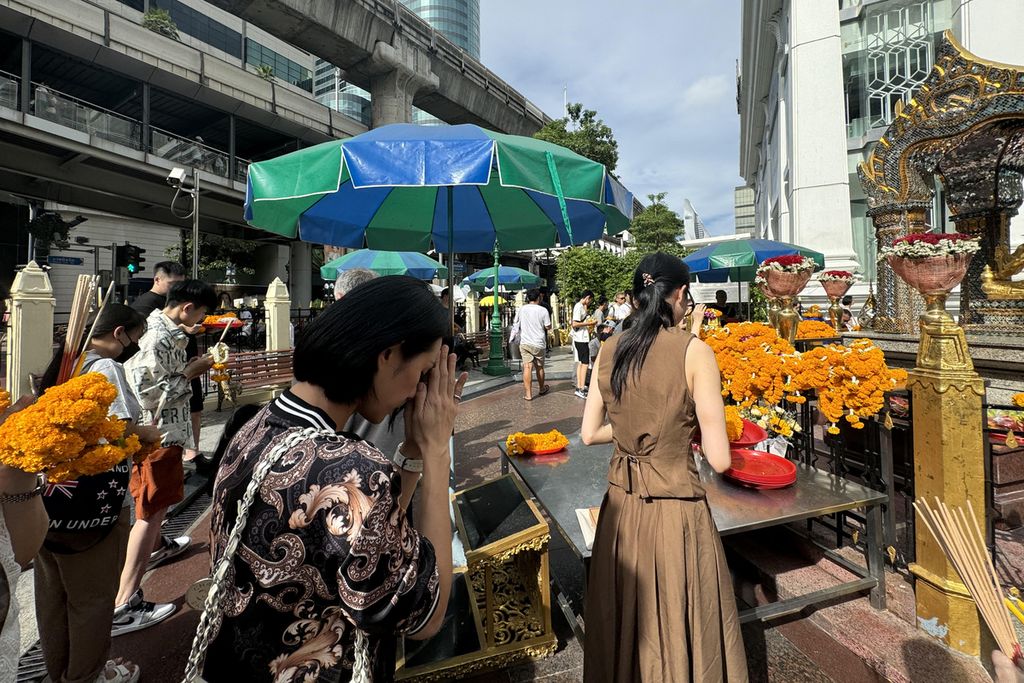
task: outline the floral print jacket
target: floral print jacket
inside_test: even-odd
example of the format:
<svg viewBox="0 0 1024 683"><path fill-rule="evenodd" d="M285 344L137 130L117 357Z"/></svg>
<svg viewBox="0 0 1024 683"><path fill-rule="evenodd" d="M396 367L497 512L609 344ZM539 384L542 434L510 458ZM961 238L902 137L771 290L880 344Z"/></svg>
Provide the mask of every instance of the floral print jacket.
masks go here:
<svg viewBox="0 0 1024 683"><path fill-rule="evenodd" d="M374 681L393 680L396 636L422 629L438 607L438 576L432 544L411 527L399 505L401 478L391 462L373 446L353 436L341 433L307 440L282 457L270 471L255 500L227 582L223 622L207 653L204 676L209 681L349 681L353 660L354 626L368 635ZM327 414L287 392L261 411L235 434L223 458L215 487L211 534L214 562L223 552L255 463L291 431L311 427L336 431Z"/></svg>

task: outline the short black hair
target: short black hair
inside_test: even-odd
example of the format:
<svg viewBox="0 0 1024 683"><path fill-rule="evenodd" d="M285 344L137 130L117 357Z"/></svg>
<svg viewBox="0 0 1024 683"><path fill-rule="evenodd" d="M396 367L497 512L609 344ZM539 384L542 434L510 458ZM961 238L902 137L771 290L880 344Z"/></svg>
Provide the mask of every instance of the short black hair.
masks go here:
<svg viewBox="0 0 1024 683"><path fill-rule="evenodd" d="M589 289L585 289L580 296L580 300L590 297L593 297L594 295L593 291Z"/></svg>
<svg viewBox="0 0 1024 683"><path fill-rule="evenodd" d="M174 261L163 261L157 263L153 269L154 275L162 272L165 275L176 277L182 277L186 276L186 269L181 263Z"/></svg>
<svg viewBox="0 0 1024 683"><path fill-rule="evenodd" d="M853 295L844 295L841 300L842 305L847 306L852 305L853 301Z"/></svg>
<svg viewBox="0 0 1024 683"><path fill-rule="evenodd" d="M541 292L539 288L532 288L526 291L526 300L529 302L534 302L540 300Z"/></svg>
<svg viewBox="0 0 1024 683"><path fill-rule="evenodd" d="M604 305L608 303L608 301L607 297L603 296L601 296L597 301L597 305L600 306Z"/></svg>
<svg viewBox="0 0 1024 683"><path fill-rule="evenodd" d="M361 285L315 318L298 337L293 355L293 371L296 380L320 387L330 402L349 405L371 392L380 352L398 343L403 357L409 358L425 351L439 339L450 333L449 312L440 303L425 283L409 276L389 276L375 279Z"/></svg>
<svg viewBox="0 0 1024 683"><path fill-rule="evenodd" d="M218 308L218 298L214 289L206 283L199 280L187 279L182 281L174 283L170 288L167 296L166 307L170 308L186 303L190 303L198 307L205 307L209 313Z"/></svg>

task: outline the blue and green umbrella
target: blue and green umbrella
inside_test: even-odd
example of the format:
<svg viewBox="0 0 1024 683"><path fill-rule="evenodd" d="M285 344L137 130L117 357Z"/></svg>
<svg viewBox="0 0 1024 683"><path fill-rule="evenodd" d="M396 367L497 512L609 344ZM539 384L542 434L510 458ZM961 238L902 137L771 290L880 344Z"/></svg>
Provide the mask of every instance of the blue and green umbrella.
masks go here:
<svg viewBox="0 0 1024 683"><path fill-rule="evenodd" d="M448 277L448 269L437 261L419 252L395 252L363 249L340 256L321 266L320 273L323 280L335 280L340 272L360 268L371 270L379 275L406 275L422 280L443 279Z"/></svg>
<svg viewBox="0 0 1024 683"><path fill-rule="evenodd" d="M683 258L691 273L701 282L713 283L731 281L736 282L753 281L758 267L763 260L771 257L791 255L799 255L813 259L817 269L824 268L824 257L821 253L793 244L761 239L746 239L721 242L704 247Z"/></svg>
<svg viewBox="0 0 1024 683"><path fill-rule="evenodd" d="M542 279L538 275L522 269L508 266L499 266L498 271L498 284L500 288L509 291L521 290L541 285ZM494 268L487 268L474 273L461 281L461 285L469 287L475 291L489 290L494 288Z"/></svg>

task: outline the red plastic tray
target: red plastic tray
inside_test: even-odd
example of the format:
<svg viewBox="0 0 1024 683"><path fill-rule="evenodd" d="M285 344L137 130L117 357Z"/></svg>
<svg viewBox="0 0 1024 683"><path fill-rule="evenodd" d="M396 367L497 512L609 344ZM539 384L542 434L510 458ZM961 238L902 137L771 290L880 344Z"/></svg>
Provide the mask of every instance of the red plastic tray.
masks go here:
<svg viewBox="0 0 1024 683"><path fill-rule="evenodd" d="M560 452L566 449L566 446L556 448L535 450L526 451L527 454L540 456L541 455L548 455Z"/></svg>
<svg viewBox="0 0 1024 683"><path fill-rule="evenodd" d="M731 453L732 459L732 466L725 472L724 476L748 485L780 487L793 483L796 479L796 468L794 463L781 457L765 452L746 449L733 449Z"/></svg>
<svg viewBox="0 0 1024 683"><path fill-rule="evenodd" d="M747 419L743 419L743 432L738 440L730 442L730 447L735 448L744 448L756 445L769 437L767 431L755 423Z"/></svg>

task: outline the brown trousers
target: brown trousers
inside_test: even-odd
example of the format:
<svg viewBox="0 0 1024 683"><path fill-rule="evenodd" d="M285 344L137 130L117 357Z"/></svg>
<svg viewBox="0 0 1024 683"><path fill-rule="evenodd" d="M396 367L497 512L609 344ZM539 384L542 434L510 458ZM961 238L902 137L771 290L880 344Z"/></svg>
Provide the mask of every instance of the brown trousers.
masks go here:
<svg viewBox="0 0 1024 683"><path fill-rule="evenodd" d="M55 683L92 683L104 668L110 651L114 603L125 558L130 525L129 510L124 508L115 526L102 541L82 552L70 554L55 553L43 548L35 559L35 595L36 615L44 661L50 678Z"/></svg>

